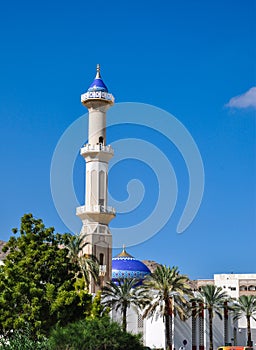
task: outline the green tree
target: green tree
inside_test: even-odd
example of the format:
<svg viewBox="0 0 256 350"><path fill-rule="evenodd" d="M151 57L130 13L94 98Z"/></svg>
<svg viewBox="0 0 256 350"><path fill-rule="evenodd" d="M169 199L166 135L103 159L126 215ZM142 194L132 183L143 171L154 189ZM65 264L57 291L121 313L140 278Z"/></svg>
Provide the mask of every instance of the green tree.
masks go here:
<svg viewBox="0 0 256 350"><path fill-rule="evenodd" d="M102 291L100 290L99 289L93 299L90 315L91 318L99 318L103 317L108 316L110 309L105 307L104 306L101 301L102 297L101 298Z"/></svg>
<svg viewBox="0 0 256 350"><path fill-rule="evenodd" d="M117 282L107 282L107 285L103 287L102 292L102 301L103 305L111 308L116 311L120 310L122 317L122 328L125 333L127 329L127 312L129 307L134 306L140 308L144 307L150 300L147 293L143 290L137 287L140 280L133 278L129 279L127 278L123 279L118 279Z"/></svg>
<svg viewBox="0 0 256 350"><path fill-rule="evenodd" d="M156 313L160 313L164 319L165 325L165 329L166 349L172 349L171 325L173 314L177 313L181 319L185 319L187 311L187 301L186 296L191 294L191 290L189 284L189 280L187 276L180 274L177 267L173 267L171 268L164 265L159 265L156 270L149 275L148 274L143 282L142 289L153 295L153 299L151 303L146 306L144 313L144 317L152 317Z"/></svg>
<svg viewBox="0 0 256 350"><path fill-rule="evenodd" d="M256 297L252 295L243 295L238 298L238 300L234 302L233 310L234 312L234 320L238 320L243 317L245 317L247 322L247 344L248 346L252 346L251 327L251 319L255 320L256 322Z"/></svg>
<svg viewBox="0 0 256 350"><path fill-rule="evenodd" d="M8 336L2 337L0 339L0 346L1 350L50 350L49 346L48 341L47 339L41 339L40 341L36 339L31 339L31 334L29 329L25 329L21 331L21 330L17 331L17 329Z"/></svg>
<svg viewBox="0 0 256 350"><path fill-rule="evenodd" d="M112 350L143 350L143 346L140 340L140 336L130 334L122 331L121 327L117 323L113 322L107 317L101 318L88 318L85 320L70 324L65 327L58 327L52 331L50 338L50 349L59 350Z"/></svg>
<svg viewBox="0 0 256 350"><path fill-rule="evenodd" d="M22 218L18 237L12 236L4 248L8 253L0 272L0 329L3 334L15 329L24 329L29 326L33 335L48 334L51 327L57 323L64 325L71 321L84 317L85 311L91 307L91 296L87 293L80 294L76 291L74 283L74 274L77 268L75 264L71 263L68 257L68 252L64 247L67 243L70 235L66 234L62 235L54 233L54 227L46 228L41 219L36 219L30 214L26 214ZM17 228L12 231L18 233Z"/></svg>
<svg viewBox="0 0 256 350"><path fill-rule="evenodd" d="M88 254L83 253L84 248L90 243L84 241L84 235L74 235L69 237L67 242L66 247L68 251L68 256L72 262L78 266L79 270L76 274L76 278L78 277L80 272L82 274L85 284L85 288L88 289L91 279L93 279L97 285L99 282L99 263L97 259L94 255Z"/></svg>
<svg viewBox="0 0 256 350"><path fill-rule="evenodd" d="M213 317L215 313L222 320L222 312L225 306L225 304L229 298L225 291L222 290L222 288L214 285L205 285L200 287L200 290L196 294L191 300L191 303L195 305L193 308L198 315L203 309L208 311L209 333L209 350L213 350Z"/></svg>

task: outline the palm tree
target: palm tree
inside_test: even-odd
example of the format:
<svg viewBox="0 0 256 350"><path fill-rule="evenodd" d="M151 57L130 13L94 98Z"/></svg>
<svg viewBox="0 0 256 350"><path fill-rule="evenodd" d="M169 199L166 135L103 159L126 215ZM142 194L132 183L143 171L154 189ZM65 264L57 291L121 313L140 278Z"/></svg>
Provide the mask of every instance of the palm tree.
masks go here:
<svg viewBox="0 0 256 350"><path fill-rule="evenodd" d="M84 241L84 235L77 234L70 237L68 244L65 246L68 250L68 256L70 259L70 261L78 266L79 270L83 277L86 288L88 289L90 283L91 277L95 282L97 284L99 284L99 264L98 260L94 255L90 254L83 254L84 249L89 243ZM79 277L77 273L76 278Z"/></svg>
<svg viewBox="0 0 256 350"><path fill-rule="evenodd" d="M84 248L88 243L84 241L84 235L76 234L75 235L69 236L69 240L66 246L66 248L68 251L68 257L69 257L71 262L77 264L78 264L79 256L81 256L82 252Z"/></svg>
<svg viewBox="0 0 256 350"><path fill-rule="evenodd" d="M252 295L243 295L238 298L238 299L234 304L233 308L234 314L234 320L237 320L245 316L247 321L247 346L252 346L251 331L251 318L256 321L256 296Z"/></svg>
<svg viewBox="0 0 256 350"><path fill-rule="evenodd" d="M138 287L139 280L135 278L126 278L122 279L118 279L116 283L112 281L106 283L108 284L102 288L102 301L103 305L111 308L116 311L121 310L122 320L122 328L125 333L127 329L127 312L129 307L134 306L140 308L140 309L144 307L146 303L150 303L150 297L149 299L148 294Z"/></svg>
<svg viewBox="0 0 256 350"><path fill-rule="evenodd" d="M153 294L154 296L151 304L147 305L144 312L144 317L151 317L155 314L159 314L164 318L165 326L166 349L172 349L172 339L170 329L172 322L173 313L177 313L182 320L184 320L187 313L186 306L188 305L186 295L190 296L192 292L188 282L190 281L187 276L180 274L177 267L173 267L171 268L164 265L159 265L156 270L146 277L141 288Z"/></svg>
<svg viewBox="0 0 256 350"><path fill-rule="evenodd" d="M196 296L190 300L192 304L194 304L193 308L196 312L198 314L204 309L208 311L209 331L209 350L213 350L213 317L215 313L222 319L222 315L221 313L229 298L225 291L223 291L221 287L218 287L214 285L203 285L200 289L196 294Z"/></svg>
<svg viewBox="0 0 256 350"><path fill-rule="evenodd" d="M100 284L99 277L99 263L97 258L93 255L89 254L85 254L85 255L79 257L79 267L84 279L87 290L88 289L91 279L91 277L98 286Z"/></svg>

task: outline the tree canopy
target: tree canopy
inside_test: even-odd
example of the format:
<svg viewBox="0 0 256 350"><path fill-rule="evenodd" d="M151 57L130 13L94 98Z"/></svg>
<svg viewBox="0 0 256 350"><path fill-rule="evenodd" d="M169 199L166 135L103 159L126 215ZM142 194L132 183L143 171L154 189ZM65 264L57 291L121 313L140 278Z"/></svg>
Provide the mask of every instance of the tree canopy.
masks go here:
<svg viewBox="0 0 256 350"><path fill-rule="evenodd" d="M64 248L70 239L70 234L62 234L55 233L53 227L46 228L41 219L34 218L32 214L25 214L21 219L20 229L14 229L13 232L16 236L12 236L3 249L8 252L0 271L0 330L2 334L6 334L9 330L22 329L29 326L34 335L48 335L51 327L57 324L64 325L68 323L82 318L90 307L91 303L91 297L86 291L82 291L77 288L77 279L75 279L75 273L79 267L69 259L67 249Z"/></svg>
<svg viewBox="0 0 256 350"><path fill-rule="evenodd" d="M251 324L251 320L252 318L255 322L256 320L256 297L253 295L243 295L238 298L238 300L234 302L233 310L234 312L234 320L238 320L243 317L247 318L246 319L247 325L247 344L248 346L252 346L253 342L252 343Z"/></svg>
<svg viewBox="0 0 256 350"><path fill-rule="evenodd" d="M153 293L153 299L151 303L147 305L144 311L144 317L151 317L155 314L160 314L164 319L165 325L165 329L166 349L172 349L171 324L172 313L177 313L181 319L185 319L187 312L187 296L191 295L191 290L188 277L185 275L180 274L177 267L170 267L163 265L158 265L154 272L146 276L145 280L143 282L142 288L150 293Z"/></svg>
<svg viewBox="0 0 256 350"><path fill-rule="evenodd" d="M77 323L71 323L65 327L58 327L52 331L50 339L50 348L57 350L64 350L68 349L73 350L133 350L143 350L144 348L140 340L140 336L131 334L126 332L123 332L120 326L116 323L111 321L108 317L98 318L90 318L89 316L86 320L75 322Z"/></svg>
<svg viewBox="0 0 256 350"><path fill-rule="evenodd" d="M224 309L225 303L228 303L229 298L226 292L222 288L215 285L208 284L210 285L205 285L201 286L200 290L197 292L195 297L191 298L191 303L194 304L193 310L198 314L204 309L208 311L209 329L209 350L213 350L213 317L215 313L222 320L222 313Z"/></svg>
<svg viewBox="0 0 256 350"><path fill-rule="evenodd" d="M102 293L102 301L103 305L107 306L116 311L120 310L122 315L122 328L125 332L127 328L127 313L128 309L132 306L136 307L139 309L144 307L151 300L148 294L143 290L138 287L140 280L135 278L125 278L123 279L118 279L116 283L112 281L108 282L103 288Z"/></svg>

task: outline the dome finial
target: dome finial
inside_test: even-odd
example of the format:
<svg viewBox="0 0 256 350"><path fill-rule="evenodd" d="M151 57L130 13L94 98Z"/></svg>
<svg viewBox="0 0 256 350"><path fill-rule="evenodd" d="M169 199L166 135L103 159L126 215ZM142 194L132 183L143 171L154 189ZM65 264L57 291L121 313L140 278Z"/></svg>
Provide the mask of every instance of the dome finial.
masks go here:
<svg viewBox="0 0 256 350"><path fill-rule="evenodd" d="M100 64L97 64L97 70L96 75L96 79L100 79L101 78L100 71Z"/></svg>
<svg viewBox="0 0 256 350"><path fill-rule="evenodd" d="M125 245L124 243L123 245L123 249L121 253L116 256L121 257L126 257L133 258L131 254L130 256L130 254L126 252Z"/></svg>

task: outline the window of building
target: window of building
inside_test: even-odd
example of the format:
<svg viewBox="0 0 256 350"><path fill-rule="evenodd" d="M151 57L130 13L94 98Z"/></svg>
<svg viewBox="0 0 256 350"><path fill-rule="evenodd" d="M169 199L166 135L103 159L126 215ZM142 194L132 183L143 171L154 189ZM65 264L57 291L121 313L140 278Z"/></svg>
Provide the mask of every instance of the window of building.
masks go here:
<svg viewBox="0 0 256 350"><path fill-rule="evenodd" d="M104 198L105 186L105 175L104 171L101 170L99 173L99 203L97 203L101 206L104 206L104 202L105 202Z"/></svg>
<svg viewBox="0 0 256 350"><path fill-rule="evenodd" d="M104 138L102 136L100 137L99 138L99 144L102 144L103 146L104 142Z"/></svg>
<svg viewBox="0 0 256 350"><path fill-rule="evenodd" d="M241 286L240 286L239 290L242 291L247 291L247 286L243 285Z"/></svg>
<svg viewBox="0 0 256 350"><path fill-rule="evenodd" d="M104 254L102 253L100 253L99 258L99 263L100 265L104 265Z"/></svg>
<svg viewBox="0 0 256 350"><path fill-rule="evenodd" d="M138 314L138 328L141 328L139 329L143 328L143 316L140 314Z"/></svg>
<svg viewBox="0 0 256 350"><path fill-rule="evenodd" d="M251 285L248 287L248 291L256 291L256 286L255 285Z"/></svg>

